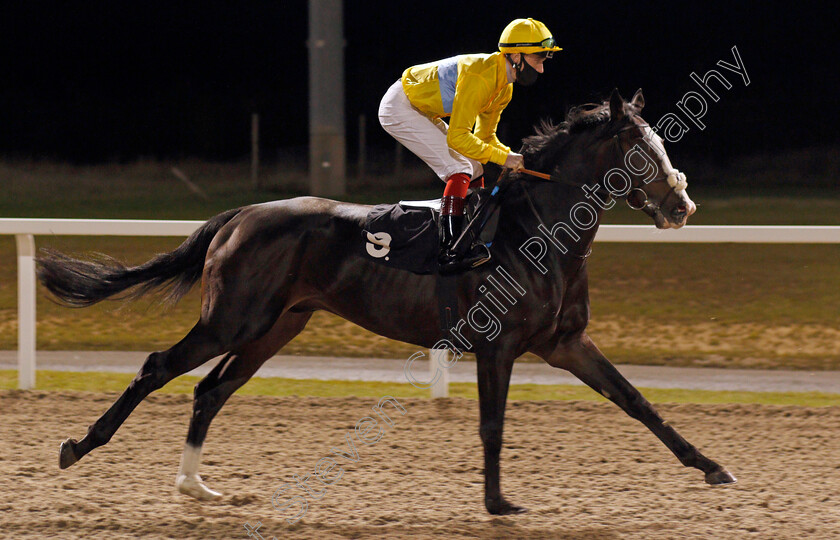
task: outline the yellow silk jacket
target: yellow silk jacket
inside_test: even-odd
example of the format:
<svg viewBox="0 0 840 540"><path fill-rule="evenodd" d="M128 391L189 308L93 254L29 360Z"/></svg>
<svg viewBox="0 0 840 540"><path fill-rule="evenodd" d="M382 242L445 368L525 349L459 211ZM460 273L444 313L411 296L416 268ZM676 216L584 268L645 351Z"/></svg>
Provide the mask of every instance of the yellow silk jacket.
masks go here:
<svg viewBox="0 0 840 540"><path fill-rule="evenodd" d="M412 105L435 122L442 122L441 118L450 116L447 143L452 149L465 156L483 163L490 161L502 166L511 149L500 142L496 135L496 131L501 113L512 98L512 84L508 82L504 55L498 52L490 54L478 54L462 55L431 63L414 66L405 70L401 79L403 89Z"/></svg>

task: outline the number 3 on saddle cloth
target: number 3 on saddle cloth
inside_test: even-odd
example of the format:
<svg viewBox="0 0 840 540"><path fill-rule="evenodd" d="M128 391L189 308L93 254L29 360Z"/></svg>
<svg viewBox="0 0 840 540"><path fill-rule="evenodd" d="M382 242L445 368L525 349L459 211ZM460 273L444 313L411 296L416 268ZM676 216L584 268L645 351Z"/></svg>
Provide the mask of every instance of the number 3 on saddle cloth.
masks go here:
<svg viewBox="0 0 840 540"><path fill-rule="evenodd" d="M438 222L440 218L440 199L427 201L401 201L397 204L381 204L374 207L367 215L360 245L360 250L363 257L383 265L413 272L419 274L433 274L438 272L438 259L439 243ZM466 214L469 221L474 219L478 210L479 218L485 222L469 228L468 236L459 243L459 249L466 251L475 241L490 245L496 230L498 219L498 206L492 209L489 217L479 209L489 200L490 189L482 188L468 192L466 204Z"/></svg>

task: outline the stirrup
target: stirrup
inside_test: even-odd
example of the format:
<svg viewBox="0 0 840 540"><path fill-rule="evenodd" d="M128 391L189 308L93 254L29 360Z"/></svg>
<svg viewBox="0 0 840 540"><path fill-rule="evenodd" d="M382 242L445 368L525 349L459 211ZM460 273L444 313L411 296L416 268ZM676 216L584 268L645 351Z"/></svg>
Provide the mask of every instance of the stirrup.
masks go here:
<svg viewBox="0 0 840 540"><path fill-rule="evenodd" d="M491 254L488 247L484 244L475 244L472 248L461 260L454 254L448 251L439 261L440 269L440 273L445 275L462 272L479 266L491 260Z"/></svg>
<svg viewBox="0 0 840 540"><path fill-rule="evenodd" d="M485 244L481 243L473 246L473 250L477 251L476 253L472 254L465 255L464 260L472 263L472 267L476 267L481 265L487 262L491 259L491 254L489 248Z"/></svg>

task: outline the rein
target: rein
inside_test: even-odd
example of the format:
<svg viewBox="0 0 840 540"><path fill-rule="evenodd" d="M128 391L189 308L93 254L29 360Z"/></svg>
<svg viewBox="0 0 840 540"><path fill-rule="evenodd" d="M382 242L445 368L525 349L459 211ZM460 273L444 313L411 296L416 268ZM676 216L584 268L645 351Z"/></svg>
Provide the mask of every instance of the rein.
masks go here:
<svg viewBox="0 0 840 540"><path fill-rule="evenodd" d="M552 181L551 175L523 168L516 171L519 172L534 176L545 180Z"/></svg>

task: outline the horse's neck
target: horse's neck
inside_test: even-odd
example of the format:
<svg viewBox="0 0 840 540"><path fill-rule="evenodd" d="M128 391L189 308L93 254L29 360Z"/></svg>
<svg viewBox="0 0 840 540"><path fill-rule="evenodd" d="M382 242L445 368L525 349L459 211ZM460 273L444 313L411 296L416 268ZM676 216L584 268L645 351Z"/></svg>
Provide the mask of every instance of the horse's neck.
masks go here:
<svg viewBox="0 0 840 540"><path fill-rule="evenodd" d="M582 184L571 184L555 182L526 182L521 185L523 198L528 197L533 205L533 210L526 199L528 219L533 221L532 226L536 229L543 227L555 232L555 237L561 237L564 245L569 247L569 253L586 253L594 237L601 219L601 208L588 199ZM567 232L560 233L561 229Z"/></svg>
<svg viewBox="0 0 840 540"><path fill-rule="evenodd" d="M604 149L594 141L591 134L586 134L570 142L556 155L556 164L545 164L555 179L551 182L532 182L522 187L531 194L533 202L541 216L549 216L550 223L543 217L544 225L551 230L566 226L574 232L567 232L569 242L574 241L574 246L579 249L570 253L586 254L589 249L599 226L604 205L599 197L603 197L602 187L598 182L605 174L599 170L605 166L599 154Z"/></svg>
<svg viewBox="0 0 840 540"><path fill-rule="evenodd" d="M590 249L600 223L604 205L603 190L593 193L598 187L597 180L603 177L606 164L603 159L603 147L587 134L570 141L553 156L532 156L532 161L555 178L551 181L537 181L528 177L519 180L505 197L503 207L504 225L499 231L504 231L508 241L519 246L542 240L548 251L543 259L559 267L565 275L568 271L575 272Z"/></svg>

